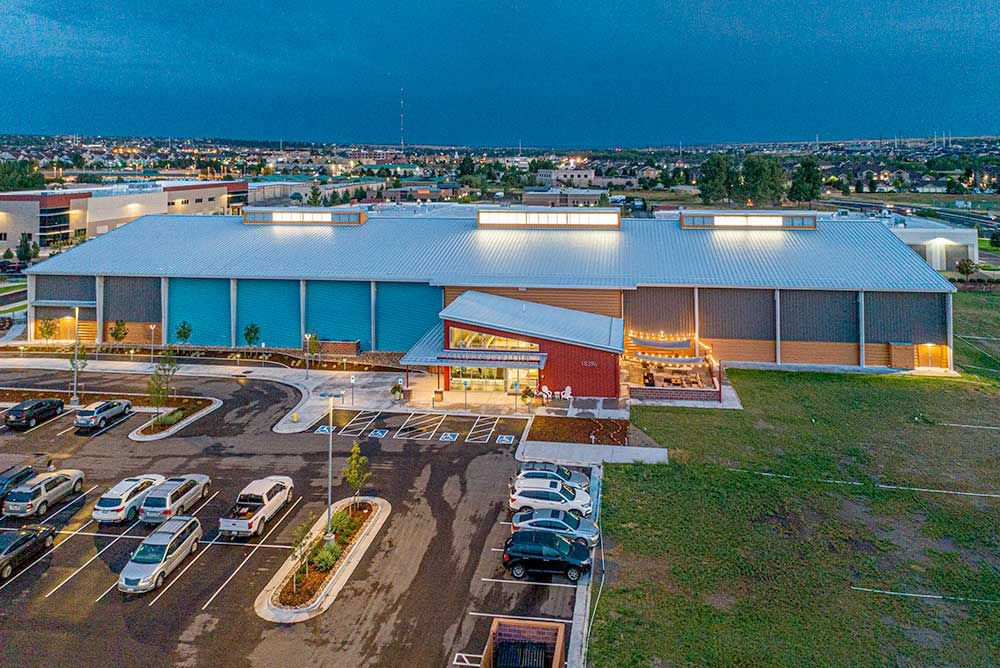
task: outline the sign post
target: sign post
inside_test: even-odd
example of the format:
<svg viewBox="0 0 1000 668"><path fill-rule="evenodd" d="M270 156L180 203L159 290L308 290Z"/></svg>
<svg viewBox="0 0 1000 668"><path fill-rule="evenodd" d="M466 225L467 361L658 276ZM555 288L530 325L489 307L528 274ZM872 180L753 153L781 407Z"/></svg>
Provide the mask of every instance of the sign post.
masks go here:
<svg viewBox="0 0 1000 668"><path fill-rule="evenodd" d="M468 406L467 395L468 391L469 381L467 380L463 380L464 394L464 398L465 410L468 410Z"/></svg>
<svg viewBox="0 0 1000 668"><path fill-rule="evenodd" d="M352 402L352 406L354 405L355 391L356 376L353 373L350 378L351 388Z"/></svg>

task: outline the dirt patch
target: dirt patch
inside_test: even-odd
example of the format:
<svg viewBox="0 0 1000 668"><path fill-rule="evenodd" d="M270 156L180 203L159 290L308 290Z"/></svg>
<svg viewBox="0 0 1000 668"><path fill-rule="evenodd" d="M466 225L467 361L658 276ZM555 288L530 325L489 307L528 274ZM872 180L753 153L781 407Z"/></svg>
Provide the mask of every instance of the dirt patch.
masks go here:
<svg viewBox="0 0 1000 668"><path fill-rule="evenodd" d="M611 445L628 445L629 420L540 416L534 419L528 436L530 440Z"/></svg>
<svg viewBox="0 0 1000 668"><path fill-rule="evenodd" d="M729 611L734 607L738 600L734 595L726 592L714 592L703 596L703 603L721 611Z"/></svg>
<svg viewBox="0 0 1000 668"><path fill-rule="evenodd" d="M36 389L0 388L0 402L11 402L18 403L24 400L49 398L54 399L61 399L68 402L72 393L68 390L50 389ZM94 402L128 398L135 404L149 397L145 394L122 392L116 393L78 392L81 406ZM187 405L191 402L204 402L204 406L212 403L207 399L187 397L172 397L167 400L165 407L178 407Z"/></svg>

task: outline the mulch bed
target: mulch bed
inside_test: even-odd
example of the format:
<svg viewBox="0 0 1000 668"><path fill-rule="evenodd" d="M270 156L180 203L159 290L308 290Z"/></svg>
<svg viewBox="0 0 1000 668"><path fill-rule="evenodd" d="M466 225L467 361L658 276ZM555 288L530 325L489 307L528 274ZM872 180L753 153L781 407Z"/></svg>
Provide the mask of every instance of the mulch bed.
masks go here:
<svg viewBox="0 0 1000 668"><path fill-rule="evenodd" d="M374 509L372 505L366 502L358 502L350 512L351 520L357 524L349 536L337 536L337 542L341 549L341 557L329 571L323 572L318 571L314 568L309 568L307 573L303 573L304 567L300 567L296 576L298 580L293 593L292 577L287 579L278 595L278 604L289 607L300 607L310 603L336 571L372 515ZM322 544L325 537L321 534L310 548L309 553Z"/></svg>
<svg viewBox="0 0 1000 668"><path fill-rule="evenodd" d="M168 415L180 413L179 418L170 423L161 423L154 421L143 427L140 433L143 435L153 435L169 429L188 417L211 405L211 401L207 399L196 398L190 399L179 399L180 404L168 413L161 415L165 418Z"/></svg>
<svg viewBox="0 0 1000 668"><path fill-rule="evenodd" d="M544 416L534 417L528 436L530 440L557 442L583 443L592 444L591 435L595 444L616 445L628 445L628 421L615 419L579 418Z"/></svg>
<svg viewBox="0 0 1000 668"><path fill-rule="evenodd" d="M72 393L68 390L48 389L34 389L0 388L0 402L11 402L18 403L25 400L46 398L61 399L68 403ZM93 402L128 398L133 404L140 403L145 396L135 393L111 393L79 392L80 405L86 405ZM165 406L170 408L191 405L195 405L200 409L211 404L210 400L202 398L172 397L167 400Z"/></svg>

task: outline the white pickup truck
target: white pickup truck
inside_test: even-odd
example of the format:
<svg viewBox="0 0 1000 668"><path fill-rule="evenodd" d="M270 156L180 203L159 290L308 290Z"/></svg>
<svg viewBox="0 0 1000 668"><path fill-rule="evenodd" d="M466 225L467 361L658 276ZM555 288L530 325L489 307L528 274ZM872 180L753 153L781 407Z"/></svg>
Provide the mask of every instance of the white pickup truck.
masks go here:
<svg viewBox="0 0 1000 668"><path fill-rule="evenodd" d="M293 499L293 480L286 476L271 476L250 482L240 493L233 508L220 518L220 535L231 538L263 535L267 522L274 518L278 511Z"/></svg>

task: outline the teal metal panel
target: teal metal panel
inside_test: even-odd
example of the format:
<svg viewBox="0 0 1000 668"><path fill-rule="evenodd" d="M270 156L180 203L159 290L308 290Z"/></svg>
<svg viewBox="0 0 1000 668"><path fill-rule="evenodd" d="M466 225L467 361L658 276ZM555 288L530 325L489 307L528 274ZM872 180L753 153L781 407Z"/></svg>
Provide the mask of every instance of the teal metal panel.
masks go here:
<svg viewBox="0 0 1000 668"><path fill-rule="evenodd" d="M176 333L178 325L184 320L191 325L190 344L205 345L230 346L230 284L228 279L210 279L170 278L168 286L168 326L169 342L177 344Z"/></svg>
<svg viewBox="0 0 1000 668"><path fill-rule="evenodd" d="M300 328L300 289L298 281L278 280L263 280L237 280L237 325L236 336L238 345L245 345L244 330L248 324L254 323L260 328L260 338L257 344L263 343L268 347L301 348L302 344Z"/></svg>
<svg viewBox="0 0 1000 668"><path fill-rule="evenodd" d="M363 350L371 350L371 303L369 282L333 281L308 281L306 291L306 332L315 333L321 341L359 341Z"/></svg>
<svg viewBox="0 0 1000 668"><path fill-rule="evenodd" d="M421 283L378 282L377 286L376 305L375 349L383 351L406 351L412 346L434 325L444 326L438 315L443 307L443 289Z"/></svg>

